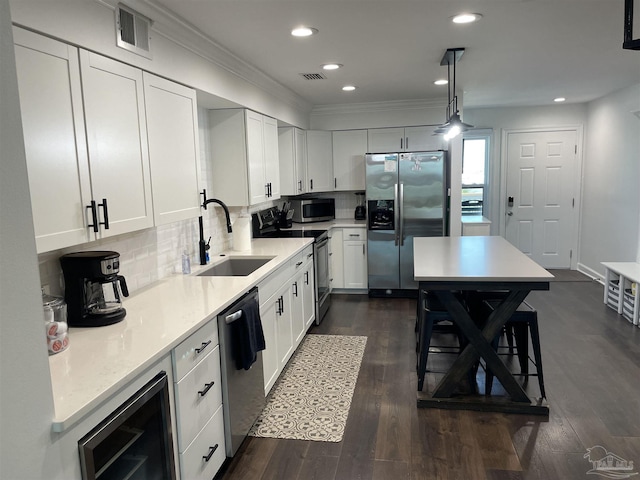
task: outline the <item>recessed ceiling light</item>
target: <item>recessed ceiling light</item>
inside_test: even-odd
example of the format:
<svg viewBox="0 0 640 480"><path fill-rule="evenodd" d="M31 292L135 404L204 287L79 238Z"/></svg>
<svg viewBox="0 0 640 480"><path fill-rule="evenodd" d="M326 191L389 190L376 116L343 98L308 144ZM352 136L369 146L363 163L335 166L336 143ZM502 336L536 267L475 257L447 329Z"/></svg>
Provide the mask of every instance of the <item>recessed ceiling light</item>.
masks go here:
<svg viewBox="0 0 640 480"><path fill-rule="evenodd" d="M448 84L448 80L444 79L441 79L434 81L434 84L437 85L446 85Z"/></svg>
<svg viewBox="0 0 640 480"><path fill-rule="evenodd" d="M330 63L322 65L322 68L326 70L335 70L340 68L344 65L341 64L333 63Z"/></svg>
<svg viewBox="0 0 640 480"><path fill-rule="evenodd" d="M353 91L358 87L351 85L347 85L341 88L343 89L341 90L346 91Z"/></svg>
<svg viewBox="0 0 640 480"><path fill-rule="evenodd" d="M483 15L476 13L463 13L452 17L452 21L455 23L460 24L472 23L477 21L481 19Z"/></svg>
<svg viewBox="0 0 640 480"><path fill-rule="evenodd" d="M567 99L564 97L558 97L554 99L554 102L563 102Z"/></svg>
<svg viewBox="0 0 640 480"><path fill-rule="evenodd" d="M310 27L302 26L300 27L295 28L291 31L291 35L299 37L304 37L313 35L319 32L318 31L317 29Z"/></svg>

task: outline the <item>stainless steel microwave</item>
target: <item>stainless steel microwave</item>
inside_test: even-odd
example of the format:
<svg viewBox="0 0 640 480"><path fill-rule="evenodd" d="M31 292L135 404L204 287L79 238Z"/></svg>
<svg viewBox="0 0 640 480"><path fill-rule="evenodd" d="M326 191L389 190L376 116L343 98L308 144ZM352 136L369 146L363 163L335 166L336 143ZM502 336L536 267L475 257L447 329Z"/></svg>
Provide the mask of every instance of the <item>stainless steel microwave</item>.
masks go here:
<svg viewBox="0 0 640 480"><path fill-rule="evenodd" d="M335 218L335 200L332 198L314 198L312 199L297 199L291 200L291 207L294 211L292 220L297 223L301 223L316 222L332 220Z"/></svg>

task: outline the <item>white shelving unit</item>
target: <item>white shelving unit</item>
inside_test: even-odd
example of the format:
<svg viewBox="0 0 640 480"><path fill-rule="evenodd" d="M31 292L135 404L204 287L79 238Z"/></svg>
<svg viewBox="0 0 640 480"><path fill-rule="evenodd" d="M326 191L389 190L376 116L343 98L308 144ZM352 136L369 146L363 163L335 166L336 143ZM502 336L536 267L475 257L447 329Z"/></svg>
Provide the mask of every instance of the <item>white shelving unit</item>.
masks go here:
<svg viewBox="0 0 640 480"><path fill-rule="evenodd" d="M604 303L615 310L633 324L640 327L639 312L640 308L640 289L637 287L640 282L640 264L635 262L601 262L606 269L604 292Z"/></svg>

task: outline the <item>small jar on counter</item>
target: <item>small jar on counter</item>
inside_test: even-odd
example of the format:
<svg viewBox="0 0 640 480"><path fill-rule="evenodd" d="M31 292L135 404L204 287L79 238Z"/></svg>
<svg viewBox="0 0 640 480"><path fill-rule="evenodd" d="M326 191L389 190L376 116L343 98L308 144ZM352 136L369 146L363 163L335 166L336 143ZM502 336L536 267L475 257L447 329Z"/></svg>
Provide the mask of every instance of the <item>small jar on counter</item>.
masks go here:
<svg viewBox="0 0 640 480"><path fill-rule="evenodd" d="M65 350L69 345L67 317L67 306L63 298L49 295L43 294L42 299L43 303L46 337L49 354L52 355Z"/></svg>

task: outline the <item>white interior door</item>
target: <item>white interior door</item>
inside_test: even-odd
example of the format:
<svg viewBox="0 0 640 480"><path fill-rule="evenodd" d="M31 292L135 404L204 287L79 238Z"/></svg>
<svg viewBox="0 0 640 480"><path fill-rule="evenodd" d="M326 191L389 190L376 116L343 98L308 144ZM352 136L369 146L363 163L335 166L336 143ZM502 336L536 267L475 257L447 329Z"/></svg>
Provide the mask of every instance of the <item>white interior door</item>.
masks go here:
<svg viewBox="0 0 640 480"><path fill-rule="evenodd" d="M577 130L518 132L508 133L507 142L506 220L505 225L506 239L545 268L570 268L574 237L573 230L575 210L574 175L576 170Z"/></svg>

